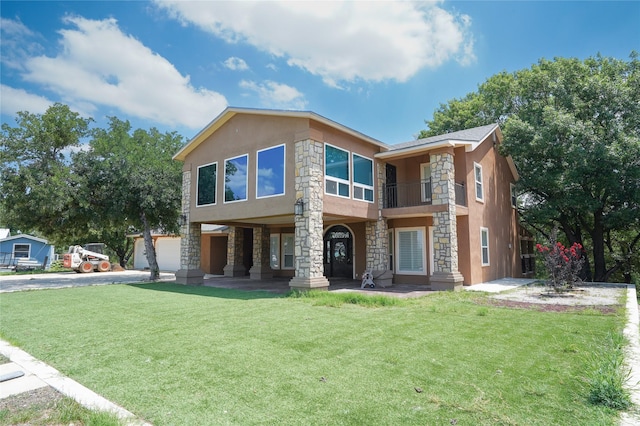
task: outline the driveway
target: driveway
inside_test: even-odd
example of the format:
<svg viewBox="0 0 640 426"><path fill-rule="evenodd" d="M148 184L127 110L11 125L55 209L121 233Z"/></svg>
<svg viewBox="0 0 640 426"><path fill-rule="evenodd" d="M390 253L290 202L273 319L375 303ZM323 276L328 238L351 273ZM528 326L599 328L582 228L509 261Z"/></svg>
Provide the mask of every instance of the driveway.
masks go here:
<svg viewBox="0 0 640 426"><path fill-rule="evenodd" d="M59 288L128 283L149 282L150 271L128 270L119 272L109 272L101 273L97 272L85 274L81 274L73 272L56 273L23 275L6 275L0 276L0 293L27 290ZM160 273L160 281L175 281L175 273Z"/></svg>

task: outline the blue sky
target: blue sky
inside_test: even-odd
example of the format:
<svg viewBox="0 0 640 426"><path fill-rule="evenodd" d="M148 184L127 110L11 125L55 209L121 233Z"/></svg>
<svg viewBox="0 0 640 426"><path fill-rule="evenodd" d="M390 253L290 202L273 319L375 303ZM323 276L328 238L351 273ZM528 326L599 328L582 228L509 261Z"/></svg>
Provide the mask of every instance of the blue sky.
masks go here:
<svg viewBox="0 0 640 426"><path fill-rule="evenodd" d="M54 102L63 102L86 117L94 117L97 126L106 126L107 115L129 120L135 128L175 131L189 139L228 106L310 110L389 144L412 140L441 103L466 95L493 74L527 68L542 58L567 57L585 58L599 54L627 60L632 50L640 51L640 1L568 1L314 2L41 1L1 1L1 76L0 103L3 123L14 125L16 111L42 113Z"/></svg>

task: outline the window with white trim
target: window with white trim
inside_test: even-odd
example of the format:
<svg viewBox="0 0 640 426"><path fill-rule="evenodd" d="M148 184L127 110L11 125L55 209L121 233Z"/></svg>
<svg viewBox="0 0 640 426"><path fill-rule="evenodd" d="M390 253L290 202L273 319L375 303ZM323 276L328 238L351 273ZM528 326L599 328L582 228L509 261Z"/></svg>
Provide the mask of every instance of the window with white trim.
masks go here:
<svg viewBox="0 0 640 426"><path fill-rule="evenodd" d="M198 166L197 171L197 189L196 206L202 206L216 204L217 165L217 162L214 163Z"/></svg>
<svg viewBox="0 0 640 426"><path fill-rule="evenodd" d="M479 163L474 163L474 171L475 185L476 201L484 201L483 190L483 184L482 167Z"/></svg>
<svg viewBox="0 0 640 426"><path fill-rule="evenodd" d="M481 257L482 261L482 266L490 266L489 253L489 232L488 228L482 227L480 229Z"/></svg>
<svg viewBox="0 0 640 426"><path fill-rule="evenodd" d="M394 232L393 230L389 230L388 235L388 249L389 265L389 269L390 271L394 271Z"/></svg>
<svg viewBox="0 0 640 426"><path fill-rule="evenodd" d="M30 252L31 244L14 244L13 247L13 258L30 258Z"/></svg>
<svg viewBox="0 0 640 426"><path fill-rule="evenodd" d="M349 164L349 152L325 143L325 193L343 197L350 198L350 184L349 177L350 173Z"/></svg>
<svg viewBox="0 0 640 426"><path fill-rule="evenodd" d="M275 270L280 269L280 234L271 234L270 237L270 267Z"/></svg>
<svg viewBox="0 0 640 426"><path fill-rule="evenodd" d="M374 198L373 166L373 161L369 159L354 153L352 156L353 160L353 198L364 201L373 202Z"/></svg>
<svg viewBox="0 0 640 426"><path fill-rule="evenodd" d="M283 260L282 269L294 269L295 266L294 261L294 251L295 241L294 234L281 234L282 240L282 256Z"/></svg>
<svg viewBox="0 0 640 426"><path fill-rule="evenodd" d="M418 228L404 228L396 229L396 236L395 241L397 253L397 264L396 273L400 274L415 275L426 275L426 259L425 232L423 227Z"/></svg>
<svg viewBox="0 0 640 426"><path fill-rule="evenodd" d="M243 201L247 200L248 172L247 174L248 160L248 154L247 154L225 160L225 189L224 200L226 204L228 202Z"/></svg>

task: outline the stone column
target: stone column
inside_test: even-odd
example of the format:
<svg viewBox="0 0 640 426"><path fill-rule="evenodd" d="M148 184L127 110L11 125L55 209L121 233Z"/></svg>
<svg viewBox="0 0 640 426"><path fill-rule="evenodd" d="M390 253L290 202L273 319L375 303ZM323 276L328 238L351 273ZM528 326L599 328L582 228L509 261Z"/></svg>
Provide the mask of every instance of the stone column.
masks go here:
<svg viewBox="0 0 640 426"><path fill-rule="evenodd" d="M462 287L464 278L458 270L458 246L455 195L455 180L454 157L453 148L432 153L430 157L431 165L431 176L433 189L432 200L432 205L446 205L446 210L434 213L433 218L434 233L433 237L434 257L434 270L430 280L431 287L435 290L458 290Z"/></svg>
<svg viewBox="0 0 640 426"><path fill-rule="evenodd" d="M176 283L195 285L202 285L204 274L200 268L201 246L201 225L198 223L190 223L191 193L191 171L184 171L182 179L182 195L181 208L182 214L185 219L181 225L181 247L180 258L181 268L176 273Z"/></svg>
<svg viewBox="0 0 640 426"><path fill-rule="evenodd" d="M273 272L270 265L270 229L265 225L261 225L261 226L253 228L253 265L250 270L250 278L258 280L272 278L273 276Z"/></svg>
<svg viewBox="0 0 640 426"><path fill-rule="evenodd" d="M244 259L243 249L244 239L244 233L242 228L230 226L228 234L227 253L227 263L223 269L224 273L224 276L231 277L244 277L246 272L245 267L243 263Z"/></svg>
<svg viewBox="0 0 640 426"><path fill-rule="evenodd" d="M323 180L324 172L323 143L309 139L296 142L295 147L295 187L296 199L301 198L304 203L304 211L302 215L295 215L295 276L290 280L289 287L296 289L328 289L329 281L324 277L323 264L323 199L324 189ZM292 204L291 209L295 209Z"/></svg>
<svg viewBox="0 0 640 426"><path fill-rule="evenodd" d="M389 259L388 256L388 246L389 246L387 221L382 215L384 186L386 178L385 167L385 163L376 163L376 176L378 213L378 217L377 221L368 221L365 225L366 251L366 269L373 273L375 284L384 287L392 286L393 273L388 268Z"/></svg>

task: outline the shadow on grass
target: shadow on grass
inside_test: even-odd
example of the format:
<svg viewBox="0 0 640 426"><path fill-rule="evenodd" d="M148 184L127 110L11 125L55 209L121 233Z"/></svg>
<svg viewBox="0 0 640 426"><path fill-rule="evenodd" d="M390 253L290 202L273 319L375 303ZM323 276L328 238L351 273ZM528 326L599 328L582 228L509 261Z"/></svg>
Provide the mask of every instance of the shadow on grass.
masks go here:
<svg viewBox="0 0 640 426"><path fill-rule="evenodd" d="M158 282L153 283L127 284L129 286L145 290L174 293L179 294L212 297L224 299L251 300L259 299L280 298L285 295L263 290L243 290L201 286L191 286L173 283Z"/></svg>

